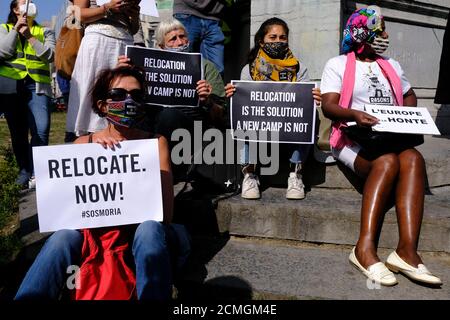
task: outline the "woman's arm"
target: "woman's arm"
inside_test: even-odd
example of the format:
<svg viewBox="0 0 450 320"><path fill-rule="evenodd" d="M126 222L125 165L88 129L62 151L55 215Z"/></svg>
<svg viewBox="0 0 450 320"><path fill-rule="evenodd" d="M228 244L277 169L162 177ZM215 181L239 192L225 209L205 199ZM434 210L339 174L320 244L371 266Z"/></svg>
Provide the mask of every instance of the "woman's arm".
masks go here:
<svg viewBox="0 0 450 320"><path fill-rule="evenodd" d="M54 58L54 53L56 42L54 31L46 28L44 32L44 43L42 43L33 37L28 40L31 45L35 51L37 56L43 61L49 63L53 62Z"/></svg>
<svg viewBox="0 0 450 320"><path fill-rule="evenodd" d="M8 30L1 26L0 27L0 60L7 60L14 56L16 53L16 45L18 37L18 32L14 29L8 31Z"/></svg>
<svg viewBox="0 0 450 320"><path fill-rule="evenodd" d="M325 116L330 119L334 121L343 121L347 122L352 121L356 121L358 125L370 127L378 123L378 119L362 111L357 110L348 108L343 108L339 106L340 94L331 92L329 93L322 94L322 110Z"/></svg>
<svg viewBox="0 0 450 320"><path fill-rule="evenodd" d="M81 23L91 23L104 18L108 10L116 12L120 12L119 11L124 2L123 0L111 0L110 2L103 5L99 7L90 8L90 0L74 0L74 5L80 7L80 19Z"/></svg>
<svg viewBox="0 0 450 320"><path fill-rule="evenodd" d="M413 89L411 87L404 95L403 97L404 101L403 105L406 106L411 106L416 107L417 105L417 98L415 93Z"/></svg>
<svg viewBox="0 0 450 320"><path fill-rule="evenodd" d="M173 215L174 194L173 191L173 182L171 169L169 148L167 140L162 136L158 136L158 142L160 163L161 181L162 188L163 208L163 223L171 223Z"/></svg>

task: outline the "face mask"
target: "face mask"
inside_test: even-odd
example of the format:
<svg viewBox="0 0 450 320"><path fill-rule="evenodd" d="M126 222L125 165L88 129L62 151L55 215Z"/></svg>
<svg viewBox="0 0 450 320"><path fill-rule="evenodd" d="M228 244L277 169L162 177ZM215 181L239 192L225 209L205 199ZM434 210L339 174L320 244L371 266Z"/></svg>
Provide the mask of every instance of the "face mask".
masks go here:
<svg viewBox="0 0 450 320"><path fill-rule="evenodd" d="M30 2L28 8L28 12L27 16L30 17L36 17L37 15L37 8L35 4ZM19 10L21 15L25 14L26 8L26 3L21 5L20 4Z"/></svg>
<svg viewBox="0 0 450 320"><path fill-rule="evenodd" d="M188 43L184 45L179 47L166 47L165 49L172 52L189 52L189 43Z"/></svg>
<svg viewBox="0 0 450 320"><path fill-rule="evenodd" d="M382 54L388 49L389 45L389 38L386 39L379 36L375 36L374 40L370 45L376 54L380 55Z"/></svg>
<svg viewBox="0 0 450 320"><path fill-rule="evenodd" d="M283 59L286 55L287 52L289 48L289 46L287 42L267 42L269 43L264 43L262 48L265 53L270 57L274 59Z"/></svg>
<svg viewBox="0 0 450 320"><path fill-rule="evenodd" d="M124 127L129 128L133 128L140 124L145 118L145 113L143 112L142 105L134 100L130 96L126 100L122 101L114 101L108 102L108 111L106 115L106 119L113 124Z"/></svg>

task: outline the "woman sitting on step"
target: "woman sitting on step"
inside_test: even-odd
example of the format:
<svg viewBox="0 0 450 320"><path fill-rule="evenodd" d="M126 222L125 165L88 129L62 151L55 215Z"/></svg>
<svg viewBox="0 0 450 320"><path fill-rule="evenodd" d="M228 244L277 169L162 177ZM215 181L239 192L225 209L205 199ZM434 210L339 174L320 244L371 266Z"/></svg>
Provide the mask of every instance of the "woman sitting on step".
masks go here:
<svg viewBox="0 0 450 320"><path fill-rule="evenodd" d="M292 53L288 43L289 29L287 23L279 18L273 17L263 22L254 37L254 46L250 51L248 58L248 63L241 70L241 80L252 81L279 81L294 82L309 81L309 77L307 68L304 63L298 60ZM290 173L287 182L286 199L300 200L305 198L305 192L302 177L303 171L302 164L307 160L311 145L309 144L280 144L280 150L285 150L289 152ZM259 199L261 196L259 188L259 179L256 173L256 162L250 154L250 150L249 143L246 142L241 150L241 162L244 178L242 182L241 197L245 199ZM230 83L225 86L226 96L229 98L235 93L236 87ZM312 93L317 105L320 104L321 97L319 88L313 88Z"/></svg>
<svg viewBox="0 0 450 320"><path fill-rule="evenodd" d="M121 141L153 138L158 140L163 208L163 222L149 220L138 224L112 227L77 230L59 230L48 239L24 279L15 298L20 299L58 299L65 285L70 285L65 280L68 268L80 265L79 284L72 292L75 299L84 300L117 300L138 298L143 300L166 301L171 299L174 273L185 261L190 249L189 237L184 226L171 223L173 208L173 195L172 178L167 140L163 137L140 129L145 116L141 103L144 93L144 74L136 68L121 67L112 70L108 69L101 72L93 87L92 94L93 99L92 108L95 113L108 121L107 128L79 138L74 143L99 143L105 148L119 147Z"/></svg>
<svg viewBox="0 0 450 320"><path fill-rule="evenodd" d="M323 99L323 111L326 117L334 121L330 141L334 157L352 170L359 176L366 179L363 191L361 214L361 222L359 239L348 259L371 280L386 285L394 285L398 282L392 271L401 273L414 280L433 285L442 285L441 280L428 271L417 252L424 206L425 164L423 157L415 148L405 148L397 152L390 152L379 155L372 154L347 137L341 130L349 122L355 121L358 126L371 127L377 123L378 119L364 112L364 104L374 104L374 99L382 95L388 105L409 106L417 106L417 98L397 61L381 55L387 48L389 41L383 18L378 7L373 6L357 10L349 18L345 28L342 46L344 54L330 59L325 66L322 77L321 88ZM385 264L381 262L377 254L377 244L382 225L383 216L391 194L395 195L395 203L399 232L399 240L396 250L389 255Z"/></svg>

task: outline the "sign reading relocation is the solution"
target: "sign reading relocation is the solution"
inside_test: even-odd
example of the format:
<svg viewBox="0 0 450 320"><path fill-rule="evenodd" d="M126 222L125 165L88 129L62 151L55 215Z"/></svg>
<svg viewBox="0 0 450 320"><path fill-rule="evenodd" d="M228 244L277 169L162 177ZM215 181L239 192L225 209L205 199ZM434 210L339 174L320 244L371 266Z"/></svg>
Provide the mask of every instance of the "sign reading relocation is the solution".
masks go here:
<svg viewBox="0 0 450 320"><path fill-rule="evenodd" d="M365 105L366 112L376 117L380 120L378 124L372 127L374 131L383 131L401 133L441 135L431 116L427 108L423 107L390 106L378 105Z"/></svg>
<svg viewBox="0 0 450 320"><path fill-rule="evenodd" d="M198 106L199 102L198 95L196 91L197 82L203 78L201 53L180 53L157 49L139 47L135 46L126 46L126 54L131 60L133 64L145 70L145 92L147 96L146 102L157 105L168 106L186 106L193 107Z"/></svg>
<svg viewBox="0 0 450 320"><path fill-rule="evenodd" d="M231 127L233 131L233 139L240 140L262 142L307 144L314 144L314 132L316 111L312 91L316 84L309 82L293 82L251 81L231 81L235 85L236 90L231 98Z"/></svg>
<svg viewBox="0 0 450 320"><path fill-rule="evenodd" d="M38 216L40 232L56 231L62 229L73 229L92 228L140 223L147 220L162 221L163 217L158 144L157 139L145 139L147 140L123 141L115 150L105 149L98 143L34 147L33 152L36 180L36 191Z"/></svg>

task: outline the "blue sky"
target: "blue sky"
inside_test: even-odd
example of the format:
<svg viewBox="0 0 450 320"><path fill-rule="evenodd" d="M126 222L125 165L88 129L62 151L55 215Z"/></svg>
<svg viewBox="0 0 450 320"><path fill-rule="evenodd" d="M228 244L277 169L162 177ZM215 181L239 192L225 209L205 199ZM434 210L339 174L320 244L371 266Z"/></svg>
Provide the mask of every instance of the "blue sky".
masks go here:
<svg viewBox="0 0 450 320"><path fill-rule="evenodd" d="M51 19L51 16L58 14L65 0L32 0L36 5L38 9L38 15L36 19L39 23ZM9 6L11 2L10 0L0 0L0 22L2 23L6 22L7 17L9 13Z"/></svg>

